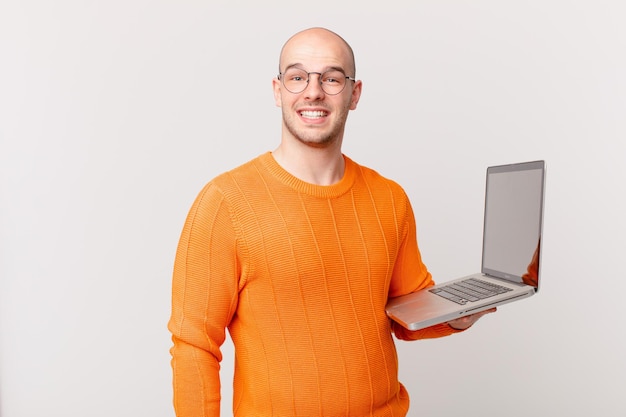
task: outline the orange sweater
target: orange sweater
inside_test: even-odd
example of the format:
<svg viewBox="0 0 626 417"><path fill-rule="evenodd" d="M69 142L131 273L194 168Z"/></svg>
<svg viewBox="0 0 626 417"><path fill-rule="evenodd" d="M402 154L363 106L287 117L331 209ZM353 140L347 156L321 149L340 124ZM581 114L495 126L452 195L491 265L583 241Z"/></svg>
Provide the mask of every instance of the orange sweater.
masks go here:
<svg viewBox="0 0 626 417"><path fill-rule="evenodd" d="M240 167L219 176L205 186L192 206L181 235L174 266L172 312L169 326L174 344L171 350L174 382L174 406L178 417L218 417L220 404L219 361L227 327L235 345L234 415L246 417L285 416L405 416L409 407L408 394L397 378L398 365L392 332L400 339L411 340L448 335L454 331L446 324L411 333L388 320L384 308L389 296L401 295L432 285L431 276L422 262L417 245L414 216L407 197L399 185L346 158L345 176L339 183L329 186L317 186L303 182L284 171L268 152Z"/></svg>

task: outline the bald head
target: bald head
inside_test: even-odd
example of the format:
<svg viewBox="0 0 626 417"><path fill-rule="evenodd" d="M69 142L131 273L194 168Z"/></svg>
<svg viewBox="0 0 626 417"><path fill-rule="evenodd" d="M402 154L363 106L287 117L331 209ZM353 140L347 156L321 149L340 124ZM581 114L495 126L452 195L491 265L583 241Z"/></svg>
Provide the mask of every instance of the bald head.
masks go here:
<svg viewBox="0 0 626 417"><path fill-rule="evenodd" d="M279 72L283 71L290 66L301 64L303 60L315 60L324 61L333 60L337 61L347 74L353 77L356 76L355 60L353 51L349 44L339 35L327 29L316 27L307 29L297 33L288 39L281 50L279 65Z"/></svg>

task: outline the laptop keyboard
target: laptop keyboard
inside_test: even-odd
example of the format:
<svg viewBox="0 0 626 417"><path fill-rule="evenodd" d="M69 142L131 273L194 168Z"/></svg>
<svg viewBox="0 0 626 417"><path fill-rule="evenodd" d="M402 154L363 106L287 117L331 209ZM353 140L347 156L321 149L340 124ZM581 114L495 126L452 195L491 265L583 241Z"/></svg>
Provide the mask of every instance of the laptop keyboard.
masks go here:
<svg viewBox="0 0 626 417"><path fill-rule="evenodd" d="M431 289L428 291L454 302L458 304L464 305L468 302L474 302L513 290L509 288L474 278L470 278L456 283L442 286L437 288Z"/></svg>

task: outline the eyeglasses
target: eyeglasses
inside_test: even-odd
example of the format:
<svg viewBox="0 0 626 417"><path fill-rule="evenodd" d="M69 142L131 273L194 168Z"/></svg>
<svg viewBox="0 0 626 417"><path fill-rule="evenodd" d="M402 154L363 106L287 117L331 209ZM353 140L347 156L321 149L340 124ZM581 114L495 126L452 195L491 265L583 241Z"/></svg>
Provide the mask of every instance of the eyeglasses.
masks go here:
<svg viewBox="0 0 626 417"><path fill-rule="evenodd" d="M308 72L302 69L292 67L288 69L283 73L279 73L278 78L289 92L296 94L303 92L307 88L311 74L317 74L319 77L319 82L324 93L331 95L336 95L342 92L347 84L347 80L355 81L355 78L346 75L343 71L335 69L326 71L322 73L316 72Z"/></svg>

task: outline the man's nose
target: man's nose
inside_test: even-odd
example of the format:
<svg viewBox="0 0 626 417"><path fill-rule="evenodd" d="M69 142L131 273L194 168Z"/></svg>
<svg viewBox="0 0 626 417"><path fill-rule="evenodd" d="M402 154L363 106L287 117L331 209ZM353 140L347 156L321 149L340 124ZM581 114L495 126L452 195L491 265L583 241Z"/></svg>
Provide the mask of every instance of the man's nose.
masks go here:
<svg viewBox="0 0 626 417"><path fill-rule="evenodd" d="M324 96L326 94L322 88L321 79L321 74L319 73L313 72L308 74L309 79L308 80L307 85L304 91L305 95L305 98L313 99L317 99Z"/></svg>

